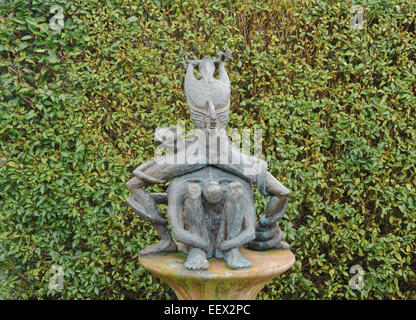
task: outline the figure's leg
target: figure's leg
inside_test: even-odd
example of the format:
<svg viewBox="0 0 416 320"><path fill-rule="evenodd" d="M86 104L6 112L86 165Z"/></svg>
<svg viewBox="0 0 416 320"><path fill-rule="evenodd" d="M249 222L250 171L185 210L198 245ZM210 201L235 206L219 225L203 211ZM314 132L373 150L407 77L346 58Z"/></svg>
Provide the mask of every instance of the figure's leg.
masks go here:
<svg viewBox="0 0 416 320"><path fill-rule="evenodd" d="M166 225L160 224L155 224L152 226L154 226L160 237L161 241L148 247L144 249L139 252L140 255L159 254L163 254L173 252L177 252L178 248L175 242L174 242Z"/></svg>
<svg viewBox="0 0 416 320"><path fill-rule="evenodd" d="M153 223L166 224L166 220L162 218L159 214L156 203L153 198L148 192L143 189L144 185L143 181L136 177L134 177L128 181L126 185L129 190L132 194L126 201L128 205L132 207L132 209L144 219L149 221Z"/></svg>
<svg viewBox="0 0 416 320"><path fill-rule="evenodd" d="M190 232L190 233L199 235L202 239L207 240L207 233L205 232L204 215L204 211L202 206L201 189L199 185L195 183L191 183L185 186L184 216L184 228ZM185 268L193 270L208 269L209 263L206 257L206 252L200 248L192 247L188 250L189 252L185 264Z"/></svg>
<svg viewBox="0 0 416 320"><path fill-rule="evenodd" d="M287 198L290 194L290 190L288 189L273 176L270 172L266 172L266 189L269 194L271 194L280 198Z"/></svg>
<svg viewBox="0 0 416 320"><path fill-rule="evenodd" d="M279 225L279 221L283 216L287 208L287 200L291 191L281 184L270 172L266 172L266 191L273 196L268 203L266 210L266 215L261 218L257 223L256 228L256 236L255 240L248 244L249 248L257 250L266 250L274 248L279 248L288 249L291 247L286 242L282 241L283 235Z"/></svg>
<svg viewBox="0 0 416 320"><path fill-rule="evenodd" d="M133 178L127 182L127 187L132 194L126 201L131 208L143 218L151 222L155 227L161 238L160 242L140 252L142 254L161 253L178 251L176 244L173 240L167 227L167 222L160 215L155 201L151 195L143 189L145 185L165 183L168 180L173 178L195 170L201 166L200 164L188 165L184 165L172 163L171 156L167 155L144 163L138 167L133 172Z"/></svg>
<svg viewBox="0 0 416 320"><path fill-rule="evenodd" d="M167 215L168 215L173 236L175 240L180 242L187 246L199 248L206 252L209 250L209 243L198 234L192 233L185 229L184 228L184 213L183 215L184 206L183 208L184 202L185 188L184 181L180 178L177 180L175 180L170 183L167 194L168 194L168 202ZM182 212L182 215L178 214Z"/></svg>
<svg viewBox="0 0 416 320"><path fill-rule="evenodd" d="M246 214L246 210L253 209L245 203L249 200L245 198L243 188L241 184L233 181L229 186L226 193L226 202L224 210L226 230L226 240L232 240L239 236L243 231L244 221ZM230 249L224 252L224 257L228 266L231 268L246 268L251 267L250 261L243 257L240 252L241 246L246 243L241 243L241 244Z"/></svg>
<svg viewBox="0 0 416 320"><path fill-rule="evenodd" d="M270 249L275 248L289 249L290 247L286 242L282 241L283 235L279 225L279 221L283 216L286 211L287 207L287 198L280 198L275 196L271 198L266 208L266 214L257 222L256 229L256 236L255 240L248 244L249 248L262 251Z"/></svg>
<svg viewBox="0 0 416 320"><path fill-rule="evenodd" d="M151 195L143 189L144 185L142 181L136 177L135 177L127 182L127 187L132 194L125 202L141 217L152 223L157 231L161 239L161 241L139 252L142 255L164 253L177 251L177 245L173 240L167 227L167 222L160 215L155 201Z"/></svg>

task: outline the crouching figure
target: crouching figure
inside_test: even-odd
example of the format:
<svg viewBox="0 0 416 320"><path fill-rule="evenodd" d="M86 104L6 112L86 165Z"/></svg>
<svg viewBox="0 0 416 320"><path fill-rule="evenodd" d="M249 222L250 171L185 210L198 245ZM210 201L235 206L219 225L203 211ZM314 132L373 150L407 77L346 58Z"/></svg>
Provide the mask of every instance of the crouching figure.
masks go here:
<svg viewBox="0 0 416 320"><path fill-rule="evenodd" d="M192 270L205 269L209 267L208 259L213 257L224 258L229 268L243 268L250 267L251 263L240 254L241 247L255 239L255 230L256 218L251 185L248 181L213 166L208 166L200 170L174 179L171 183L168 190L168 215L171 225L174 239L182 244L182 250L188 255L185 263L185 267Z"/></svg>

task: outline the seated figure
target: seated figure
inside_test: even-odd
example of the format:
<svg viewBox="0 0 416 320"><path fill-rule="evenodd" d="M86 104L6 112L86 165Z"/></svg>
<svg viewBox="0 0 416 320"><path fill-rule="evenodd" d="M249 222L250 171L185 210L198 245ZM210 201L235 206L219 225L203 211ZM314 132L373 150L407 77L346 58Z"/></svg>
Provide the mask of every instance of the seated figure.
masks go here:
<svg viewBox="0 0 416 320"><path fill-rule="evenodd" d="M285 212L290 191L277 180L267 169L267 163L261 159L245 154L235 147L227 136L225 129L228 122L231 90L228 75L224 65L225 61L229 59L231 53L228 49L226 53L218 52L215 61L207 56L200 60L186 61L185 92L191 116L195 126L195 137L182 148L173 148L175 151L144 163L133 171L133 178L126 184L132 194L126 201L129 206L142 217L153 223L161 238L160 242L140 252L140 254L160 254L177 251L177 245L170 235L166 220L160 216L157 203L168 203L168 215L172 228L174 239L184 245L184 249L189 255L185 266L189 269L204 269L208 267L208 258L213 257L223 257L231 268L249 267L251 263L241 256L239 249L244 245L256 250L265 250L275 248L288 248L288 244L282 241L282 233L278 223ZM265 196L272 196L266 208L266 214L256 224L252 190L253 183ZM151 194L144 190L145 185L162 184L171 180L167 195ZM194 69L199 70L199 75L195 76ZM218 77L213 76L218 68ZM219 141L219 145L212 142ZM216 152L218 146L220 151Z"/></svg>
<svg viewBox="0 0 416 320"><path fill-rule="evenodd" d="M228 266L232 268L239 268L250 267L251 263L241 255L240 248L255 239L255 230L256 216L251 185L248 181L214 166L208 166L200 170L174 179L171 183L168 190L168 215L171 225L174 239L184 244L183 251L189 255L185 264L186 269L207 269L209 264L207 259L212 257L224 258Z"/></svg>

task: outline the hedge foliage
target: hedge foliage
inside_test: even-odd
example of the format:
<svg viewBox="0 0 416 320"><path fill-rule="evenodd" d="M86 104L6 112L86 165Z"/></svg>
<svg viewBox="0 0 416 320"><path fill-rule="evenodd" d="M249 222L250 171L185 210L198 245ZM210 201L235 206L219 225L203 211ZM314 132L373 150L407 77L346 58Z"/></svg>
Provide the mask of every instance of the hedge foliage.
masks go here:
<svg viewBox="0 0 416 320"><path fill-rule="evenodd" d="M138 261L138 251L156 241L157 235L152 227L138 218L123 202L128 194L125 184L134 168L153 157L153 134L156 126L174 126L178 120L185 120L187 128L192 128L183 90L184 69L181 63L184 53L214 56L216 49L232 48L233 56L227 67L232 85L230 128L255 128L263 130L263 154L272 173L293 191L287 215L282 224L297 260L292 269L266 286L260 294L261 299L416 299L416 294L416 146L416 34L415 29L416 7L414 1L361 1L366 21L363 29L350 28L352 1L287 0L275 1L214 1L60 0L5 0L0 5L0 208L0 242L1 294L3 298L34 299L175 299L173 291L142 268ZM48 290L52 265L61 265L65 273L63 291ZM358 264L365 270L363 290L350 288L350 268ZM55 13L49 11L52 5L62 6L64 15L64 29L52 31L49 24ZM258 214L262 213L267 199L257 194ZM165 188L158 186L148 190L160 191Z"/></svg>

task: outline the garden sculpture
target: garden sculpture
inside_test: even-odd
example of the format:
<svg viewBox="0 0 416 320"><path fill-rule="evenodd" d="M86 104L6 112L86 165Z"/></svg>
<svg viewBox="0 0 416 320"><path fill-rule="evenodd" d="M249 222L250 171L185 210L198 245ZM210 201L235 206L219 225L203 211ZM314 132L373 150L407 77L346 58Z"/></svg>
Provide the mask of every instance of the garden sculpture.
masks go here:
<svg viewBox="0 0 416 320"><path fill-rule="evenodd" d="M187 255L185 268L191 270L207 269L209 265L208 259L215 257L224 259L229 267L234 269L248 268L252 265L240 252L242 245L258 251L279 248L288 249L289 245L282 240L282 232L278 224L287 209L287 201L290 191L284 186L268 171L266 162L258 158L242 153L227 136L226 128L229 117L231 87L225 64L232 54L228 48L225 53L218 51L215 61L208 56L200 60L190 60L185 56L184 63L186 70L184 85L189 111L195 127L195 134L179 144L179 136L171 135L171 151L139 166L133 172L133 178L126 184L132 195L125 201L136 213L153 224L161 238L160 242L141 251L140 255L158 255L177 251L179 246ZM267 205L265 214L256 223L256 214L253 196L253 184L257 187L262 194L271 197ZM145 190L146 185L163 184L170 181L167 193L150 193ZM168 228L167 221L160 215L158 204L167 204L167 215L172 230L173 238Z"/></svg>

